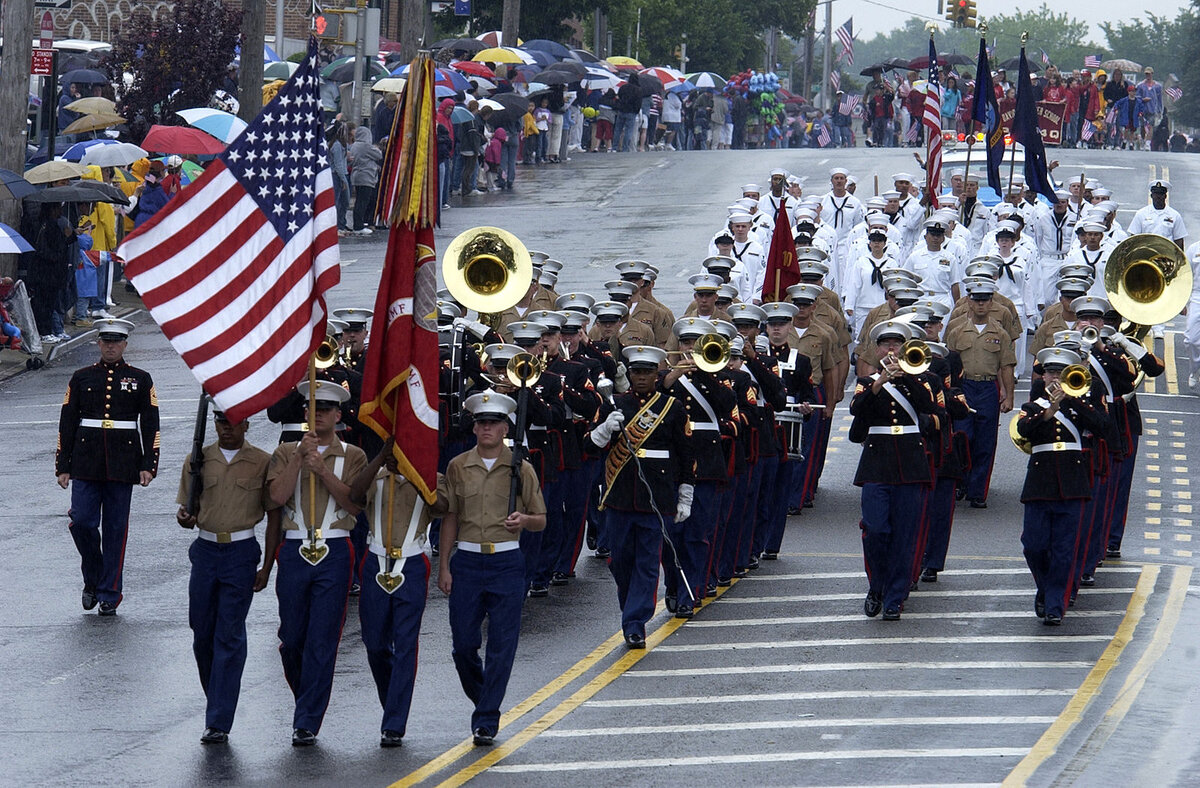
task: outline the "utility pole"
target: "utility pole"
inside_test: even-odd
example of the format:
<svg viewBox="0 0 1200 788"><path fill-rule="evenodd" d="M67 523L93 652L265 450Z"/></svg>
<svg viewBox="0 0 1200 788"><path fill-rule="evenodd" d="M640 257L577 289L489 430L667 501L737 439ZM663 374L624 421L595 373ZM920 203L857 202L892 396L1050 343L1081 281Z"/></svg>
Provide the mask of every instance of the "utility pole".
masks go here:
<svg viewBox="0 0 1200 788"><path fill-rule="evenodd" d="M284 14L284 0L275 0L275 16L274 49L276 53L283 57L282 50L285 36L284 27L285 23ZM243 10L248 3L243 2ZM261 13L265 15L265 8ZM243 31L246 27L243 23ZM262 35L265 37L265 29ZM260 75L260 85L261 83L261 73ZM263 24L265 27L265 18Z"/></svg>
<svg viewBox="0 0 1200 788"><path fill-rule="evenodd" d="M353 113L350 119L359 122L364 117L363 108L364 102L363 97L366 68L365 60L366 26L366 0L357 0L354 65L354 77L352 93L352 101Z"/></svg>
<svg viewBox="0 0 1200 788"><path fill-rule="evenodd" d="M238 80L239 117L250 123L259 113L262 107L263 61L262 53L265 43L265 0L242 0L243 12L241 30L242 46ZM280 44L277 37L275 49L278 54Z"/></svg>
<svg viewBox="0 0 1200 788"><path fill-rule="evenodd" d="M0 24L5 34L5 44L0 60L0 105L11 110L0 114L0 167L19 173L24 171L26 152L26 123L32 52L32 42L35 36L35 16L33 0L4 0ZM10 226L19 227L20 201L0 201L0 217ZM0 260L0 274L15 275L15 258L5 255Z"/></svg>
<svg viewBox="0 0 1200 788"><path fill-rule="evenodd" d="M423 0L401 0L401 10L397 40L401 47L401 54L406 60L411 61L422 47L425 30L425 15L428 4Z"/></svg>
<svg viewBox="0 0 1200 788"><path fill-rule="evenodd" d="M825 18L825 37L823 57L823 68L824 78L821 93L823 99L822 104L822 109L828 110L832 107L831 85L832 55L832 0L825 0L826 11Z"/></svg>
<svg viewBox="0 0 1200 788"><path fill-rule="evenodd" d="M502 21L502 44L506 46L517 46L519 31L519 21L521 10L521 0L503 0Z"/></svg>
<svg viewBox="0 0 1200 788"><path fill-rule="evenodd" d="M815 43L815 16L814 14L813 21L808 27L805 40L804 62L802 71L803 77L803 82L802 89L798 91L799 95L808 97L808 93L811 88L812 81L813 50Z"/></svg>

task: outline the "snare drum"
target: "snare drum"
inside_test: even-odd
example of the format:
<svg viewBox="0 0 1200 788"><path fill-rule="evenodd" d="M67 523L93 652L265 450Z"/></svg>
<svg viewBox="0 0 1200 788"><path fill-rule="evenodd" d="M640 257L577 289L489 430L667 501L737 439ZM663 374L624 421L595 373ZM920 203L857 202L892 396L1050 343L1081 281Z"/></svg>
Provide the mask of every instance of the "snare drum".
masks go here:
<svg viewBox="0 0 1200 788"><path fill-rule="evenodd" d="M788 460L802 460L803 456L801 452L803 428L805 417L798 412L788 410L779 412L775 414L776 421L782 432Z"/></svg>

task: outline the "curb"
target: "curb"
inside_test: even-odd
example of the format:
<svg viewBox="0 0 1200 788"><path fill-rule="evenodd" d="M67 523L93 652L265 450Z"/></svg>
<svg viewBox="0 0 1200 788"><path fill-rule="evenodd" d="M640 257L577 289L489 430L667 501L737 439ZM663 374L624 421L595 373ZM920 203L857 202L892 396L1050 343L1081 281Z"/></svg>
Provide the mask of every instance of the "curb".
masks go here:
<svg viewBox="0 0 1200 788"><path fill-rule="evenodd" d="M98 334L97 329L89 329L72 337L67 342L56 343L43 354L46 366L53 363L56 358L68 349L78 346L94 339ZM30 356L24 355L14 356L13 360L0 363L0 383L5 382L22 374L30 371L25 364ZM144 307L131 307L112 309L114 317L127 319L145 311Z"/></svg>

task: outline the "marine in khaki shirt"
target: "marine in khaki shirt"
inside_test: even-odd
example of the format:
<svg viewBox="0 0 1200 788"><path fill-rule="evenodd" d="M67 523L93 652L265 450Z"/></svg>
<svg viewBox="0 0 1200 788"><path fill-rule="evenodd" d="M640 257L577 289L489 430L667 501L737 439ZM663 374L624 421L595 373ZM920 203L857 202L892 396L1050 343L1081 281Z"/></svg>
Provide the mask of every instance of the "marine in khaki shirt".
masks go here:
<svg viewBox="0 0 1200 788"><path fill-rule="evenodd" d="M324 446L318 445L316 433L307 433L303 440L279 445L272 456L267 480L278 495L273 496L276 501L281 500L285 482L293 492L287 498L283 509L282 526L284 531L308 529L310 516L314 519L313 525L327 531L334 529L350 530L354 527L355 517L359 509L350 501L348 484L367 463L365 453L356 446L346 444L335 436ZM314 512L309 514L309 486L314 474L317 481ZM326 519L331 493L334 500L332 516ZM299 481L300 501L296 501L295 488L297 476ZM339 458L343 458L340 473L334 473Z"/></svg>
<svg viewBox="0 0 1200 788"><path fill-rule="evenodd" d="M945 343L949 349L958 351L962 362L964 379L975 381L999 380L1001 388L1001 413L1012 411L1015 385L1014 372L1016 361L1013 342L998 321L986 309L987 301L972 301L972 312L954 323L947 329Z"/></svg>
<svg viewBox="0 0 1200 788"><path fill-rule="evenodd" d="M225 450L216 441L203 449L203 488L199 501L199 513L192 517L185 510L190 489L190 459L183 465L177 501L180 507L177 518L184 527L198 526L201 530L218 535L253 529L266 513L279 508L271 501L267 475L271 455L247 442L237 449ZM217 416L218 431L230 423ZM227 460L226 452L232 452Z"/></svg>

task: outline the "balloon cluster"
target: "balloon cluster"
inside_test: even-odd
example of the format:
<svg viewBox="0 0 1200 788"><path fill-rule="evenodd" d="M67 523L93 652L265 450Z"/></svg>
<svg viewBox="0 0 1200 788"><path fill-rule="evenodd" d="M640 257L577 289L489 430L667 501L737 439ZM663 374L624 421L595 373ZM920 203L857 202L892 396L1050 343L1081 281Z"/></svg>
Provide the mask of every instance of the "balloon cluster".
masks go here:
<svg viewBox="0 0 1200 788"><path fill-rule="evenodd" d="M757 101L758 113L765 118L774 118L782 110L782 106L774 92L763 92L757 96Z"/></svg>
<svg viewBox="0 0 1200 788"><path fill-rule="evenodd" d="M729 78L726 88L739 92L744 96L751 95L771 95L781 88L779 77L773 72L764 73L749 69Z"/></svg>

